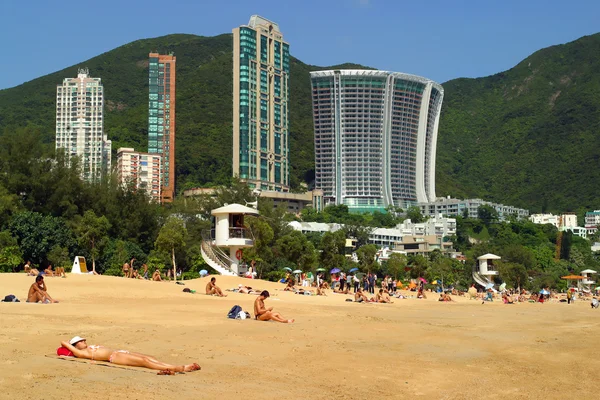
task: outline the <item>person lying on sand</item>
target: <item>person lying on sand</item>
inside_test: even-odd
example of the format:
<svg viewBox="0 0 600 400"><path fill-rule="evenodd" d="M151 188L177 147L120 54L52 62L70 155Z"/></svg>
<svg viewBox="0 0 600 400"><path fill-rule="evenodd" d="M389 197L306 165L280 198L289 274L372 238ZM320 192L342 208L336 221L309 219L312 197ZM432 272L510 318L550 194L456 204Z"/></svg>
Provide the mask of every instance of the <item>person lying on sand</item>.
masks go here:
<svg viewBox="0 0 600 400"><path fill-rule="evenodd" d="M44 271L44 273L48 276L53 277L55 276L55 272L52 269L52 265L48 265L48 266Z"/></svg>
<svg viewBox="0 0 600 400"><path fill-rule="evenodd" d="M113 350L100 345L87 345L86 339L76 336L68 342L61 340L61 345L71 351L75 357L97 361L107 361L113 364L136 367L142 367L162 371L158 374L168 375L172 375L178 372L190 372L202 369L197 363L182 365L173 365L161 362L152 356L142 354L123 350Z"/></svg>
<svg viewBox="0 0 600 400"><path fill-rule="evenodd" d="M342 294L349 294L349 290L347 287L344 290L340 290L336 288L332 291L335 293Z"/></svg>
<svg viewBox="0 0 600 400"><path fill-rule="evenodd" d="M240 293L249 294L258 295L262 292L260 290L254 289L251 287L240 284L238 286L238 292Z"/></svg>
<svg viewBox="0 0 600 400"><path fill-rule="evenodd" d="M273 312L273 307L266 308L264 302L270 295L268 291L264 290L260 294L255 301L254 306L255 319L262 321L267 321L272 320L283 323L293 323L295 319L286 319L282 317L279 313Z"/></svg>
<svg viewBox="0 0 600 400"><path fill-rule="evenodd" d="M509 297L505 291L502 295L502 299L505 304L513 304L513 301L510 296Z"/></svg>
<svg viewBox="0 0 600 400"><path fill-rule="evenodd" d="M221 297L225 297L228 295L223 294L222 290L217 286L216 285L216 278L212 277L210 281L206 286L206 294L209 295L215 295Z"/></svg>
<svg viewBox="0 0 600 400"><path fill-rule="evenodd" d="M42 302L43 303L59 303L55 300L47 293L44 283L44 277L40 275L36 277L35 283L31 285L28 293L27 302L34 303Z"/></svg>

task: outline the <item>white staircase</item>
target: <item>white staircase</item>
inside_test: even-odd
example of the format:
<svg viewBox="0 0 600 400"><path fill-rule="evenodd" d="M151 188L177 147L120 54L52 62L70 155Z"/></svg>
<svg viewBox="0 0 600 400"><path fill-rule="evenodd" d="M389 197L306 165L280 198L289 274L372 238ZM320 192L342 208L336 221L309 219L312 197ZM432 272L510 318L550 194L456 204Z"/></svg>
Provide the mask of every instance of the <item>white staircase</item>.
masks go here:
<svg viewBox="0 0 600 400"><path fill-rule="evenodd" d="M231 268L233 261L221 249L213 245L212 235L210 231L202 232L201 254L206 263L220 274L227 276L238 276Z"/></svg>
<svg viewBox="0 0 600 400"><path fill-rule="evenodd" d="M475 282L485 288L488 284L492 283L493 285L493 282L489 280L489 279L475 271L473 271L472 275Z"/></svg>

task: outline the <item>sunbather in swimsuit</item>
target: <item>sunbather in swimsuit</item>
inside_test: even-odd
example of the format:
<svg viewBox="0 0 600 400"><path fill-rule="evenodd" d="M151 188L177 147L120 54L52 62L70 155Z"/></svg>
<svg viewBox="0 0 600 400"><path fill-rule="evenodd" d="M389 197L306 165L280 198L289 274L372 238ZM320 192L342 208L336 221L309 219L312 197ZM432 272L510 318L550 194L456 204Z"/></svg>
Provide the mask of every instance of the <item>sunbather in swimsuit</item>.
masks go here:
<svg viewBox="0 0 600 400"><path fill-rule="evenodd" d="M100 345L92 345L88 346L85 339L79 337L75 337L69 342L61 341L61 345L71 351L75 357L87 359L94 361L107 361L119 365L139 367L143 367L151 369L160 370L162 374L173 374L177 372L189 372L202 369L197 363L178 366L164 363L157 360L153 357L139 353L134 353L124 350L113 350Z"/></svg>

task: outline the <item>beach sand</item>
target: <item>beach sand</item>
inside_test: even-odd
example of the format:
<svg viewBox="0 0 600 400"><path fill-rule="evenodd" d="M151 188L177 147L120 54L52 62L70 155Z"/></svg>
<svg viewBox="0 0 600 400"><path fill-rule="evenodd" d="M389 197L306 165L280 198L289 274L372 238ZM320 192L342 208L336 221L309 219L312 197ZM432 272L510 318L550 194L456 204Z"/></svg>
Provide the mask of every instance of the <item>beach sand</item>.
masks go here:
<svg viewBox="0 0 600 400"><path fill-rule="evenodd" d="M274 295L266 303L287 318L296 318L295 324L226 319L226 314L235 303L251 313L255 296L233 293L223 299L202 294L208 278L185 281L185 287L169 282L154 282L105 276L69 275L67 279L46 277L49 293L61 304L0 303L0 398L73 399L87 398L138 399L196 398L327 399L425 398L430 399L524 399L593 398L600 364L598 339L600 310L591 309L588 302L581 301L569 306L563 303L505 305L500 302L488 303L457 297L456 303L439 303L434 293L426 300L409 299L395 300L394 304L364 304L345 302L347 296L331 294L327 297L303 296L281 291L283 284L247 279L217 276L217 284L223 289L237 287L238 282L269 291ZM48 358L61 343L76 335L86 337L89 343L150 354L165 362L176 364L199 362L202 371L173 376L159 376L134 370L120 369ZM19 274L0 274L0 295L15 294L23 301L34 278ZM197 290L197 294L183 293L183 287Z"/></svg>

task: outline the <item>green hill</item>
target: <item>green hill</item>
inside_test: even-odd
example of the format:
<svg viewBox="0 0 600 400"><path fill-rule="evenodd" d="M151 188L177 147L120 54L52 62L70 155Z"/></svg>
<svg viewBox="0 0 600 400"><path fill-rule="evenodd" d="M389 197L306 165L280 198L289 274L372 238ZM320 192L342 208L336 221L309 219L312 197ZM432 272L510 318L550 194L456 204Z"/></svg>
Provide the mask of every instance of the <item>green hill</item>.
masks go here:
<svg viewBox="0 0 600 400"><path fill-rule="evenodd" d="M438 195L478 197L541 211L574 210L600 206L600 197L595 185L600 179L600 33L563 45L540 50L509 71L483 78L454 80L444 83L445 97L438 139L437 182ZM7 127L29 125L40 126L48 143L54 139L55 87L66 77L75 77L79 67L88 67L92 76L102 78L106 99L106 133L113 142L113 150L124 145L146 150L147 108L147 56L150 51L174 52L177 57L177 170L179 188L224 182L231 176L232 66L232 37L228 34L212 37L179 34L136 41L76 65L0 92L0 133ZM302 182L311 182L314 176L314 160L309 71L325 68L307 65L293 57L291 66L290 131L291 183L297 189ZM361 68L355 64L327 68Z"/></svg>
<svg viewBox="0 0 600 400"><path fill-rule="evenodd" d="M476 79L457 79L444 83L445 95L438 141L437 176L437 193L458 196L476 196L504 203L528 208L533 211L577 211L583 208L600 208L600 191L597 186L600 181L600 33L563 45L554 46L538 51L510 70L488 77Z"/></svg>

